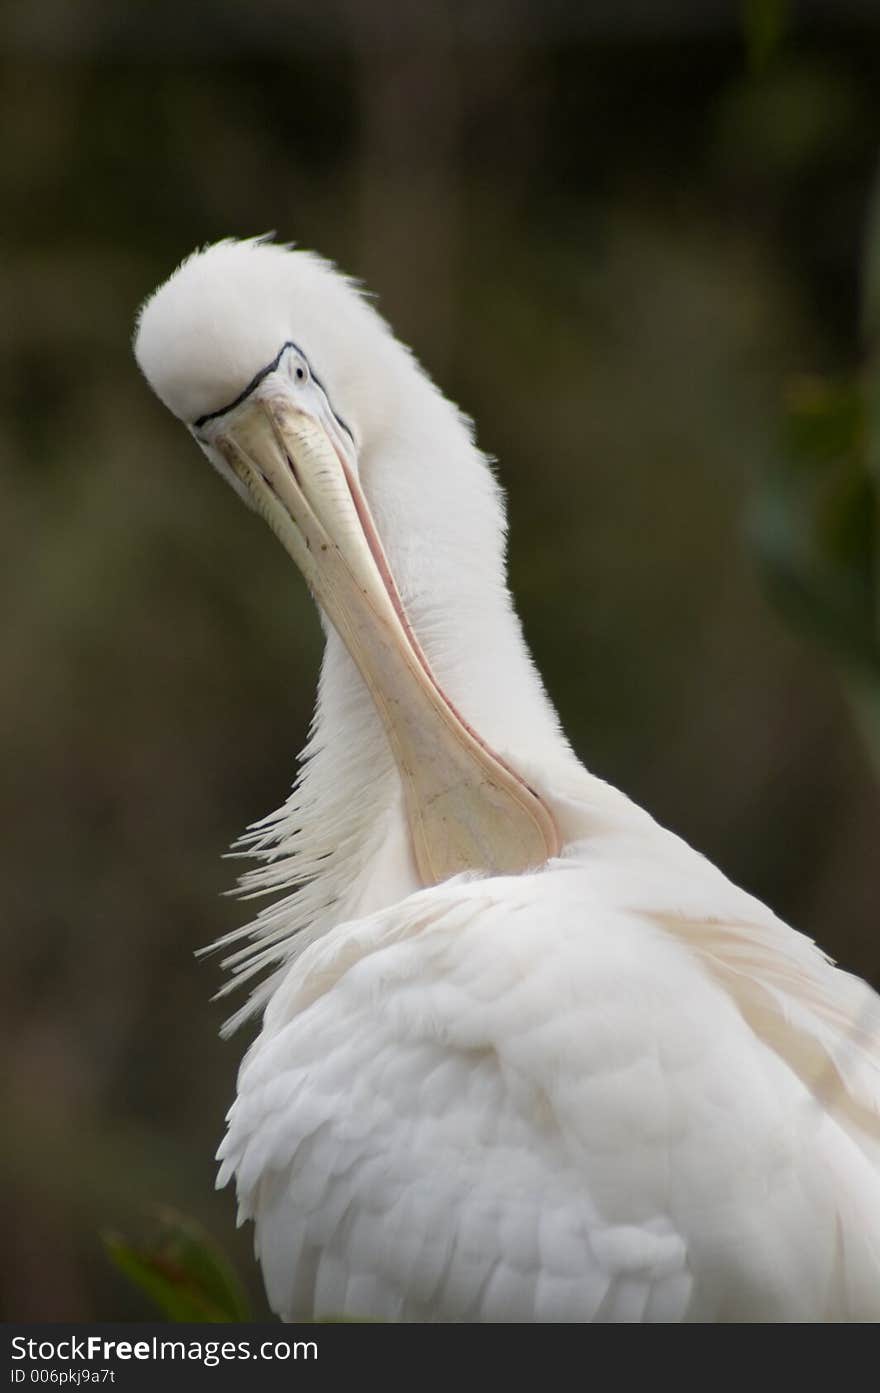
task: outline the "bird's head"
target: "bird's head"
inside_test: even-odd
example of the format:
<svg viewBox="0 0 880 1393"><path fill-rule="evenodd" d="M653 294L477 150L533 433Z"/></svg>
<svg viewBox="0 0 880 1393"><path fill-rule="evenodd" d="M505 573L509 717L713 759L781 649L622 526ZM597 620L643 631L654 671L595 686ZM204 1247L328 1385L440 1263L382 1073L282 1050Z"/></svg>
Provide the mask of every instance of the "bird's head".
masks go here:
<svg viewBox="0 0 880 1393"><path fill-rule="evenodd" d="M356 286L321 257L259 239L226 240L190 256L145 303L139 314L134 346L137 361L156 395L190 430L209 458L253 502L256 497L215 443L234 432L247 407L286 397L292 406L343 432L355 455L388 416L380 388L392 379L384 364L397 346L383 321Z"/></svg>
<svg viewBox="0 0 880 1393"><path fill-rule="evenodd" d="M426 884L465 869L517 870L543 863L559 844L551 817L538 798L473 732L438 685L406 612L363 486L361 463L399 418L399 396L415 385L421 410L430 414L442 400L426 378L412 374L412 360L359 290L320 257L257 240L221 243L191 256L145 304L139 317L134 354L159 399L185 423L209 459L266 520L297 564L358 666L383 720L404 784L416 862Z"/></svg>

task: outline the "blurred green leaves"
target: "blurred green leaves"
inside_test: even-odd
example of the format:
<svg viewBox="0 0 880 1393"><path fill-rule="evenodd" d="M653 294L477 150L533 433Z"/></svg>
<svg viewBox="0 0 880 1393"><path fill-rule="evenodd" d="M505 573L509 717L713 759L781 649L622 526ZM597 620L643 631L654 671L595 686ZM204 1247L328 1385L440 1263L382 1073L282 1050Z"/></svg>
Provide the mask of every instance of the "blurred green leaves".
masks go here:
<svg viewBox="0 0 880 1393"><path fill-rule="evenodd" d="M870 349L866 374L845 379L804 378L791 382L784 407L779 445L756 490L751 511L750 538L770 596L793 625L825 648L836 664L853 711L880 774L880 383L877 345L880 326L880 180L878 176L869 213L863 265L863 325ZM772 130L779 150L789 147L802 157L805 133L822 136L822 123L803 119L806 110L822 110L805 89L791 109L797 116L786 142L780 110L761 109L761 103L778 106L779 91L764 81L766 71L787 37L792 16L791 0L743 0L742 19L748 66L758 83L749 108L763 134Z"/></svg>
<svg viewBox="0 0 880 1393"><path fill-rule="evenodd" d="M137 1245L115 1234L104 1234L105 1249L114 1266L160 1310L167 1320L174 1322L242 1322L252 1318L247 1298L230 1262L202 1227L193 1220L168 1209L157 1211L158 1230L147 1242Z"/></svg>
<svg viewBox="0 0 880 1393"><path fill-rule="evenodd" d="M752 536L771 595L792 622L829 649L843 665L880 676L880 653L876 623L875 578L877 563L877 490L866 460L866 409L859 384L808 379L796 381L790 388L782 432L782 449L767 470L757 495L752 520Z"/></svg>
<svg viewBox="0 0 880 1393"><path fill-rule="evenodd" d="M866 371L843 379L813 378L796 380L789 386L779 447L756 491L751 518L751 538L770 595L792 624L825 648L834 660L853 709L880 773L880 388L876 342L880 308L880 200L876 192L865 245L863 315L869 346Z"/></svg>
<svg viewBox="0 0 880 1393"><path fill-rule="evenodd" d="M749 67L752 72L759 72L768 64L785 38L788 31L791 15L791 0L743 0L742 20Z"/></svg>

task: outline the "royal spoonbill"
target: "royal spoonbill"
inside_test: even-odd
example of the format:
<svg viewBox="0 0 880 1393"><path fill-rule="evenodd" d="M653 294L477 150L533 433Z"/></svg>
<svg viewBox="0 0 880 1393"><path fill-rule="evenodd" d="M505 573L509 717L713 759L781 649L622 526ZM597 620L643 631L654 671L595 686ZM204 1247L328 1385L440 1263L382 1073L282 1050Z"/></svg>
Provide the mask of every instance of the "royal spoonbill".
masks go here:
<svg viewBox="0 0 880 1393"><path fill-rule="evenodd" d="M225 241L190 256L142 308L135 353L147 380L241 497L264 517L302 572L324 616L326 643L312 730L289 801L248 835L257 864L243 884L278 896L228 948L232 984L259 983L232 1023L259 1014L260 1032L244 1058L220 1156L220 1184L235 1179L240 1215L252 1221L270 1303L283 1319L331 1316L453 1321L789 1321L880 1318L880 999L628 798L589 773L572 752L528 652L506 583L504 498L466 419L441 393L355 285L317 255L258 240Z"/></svg>

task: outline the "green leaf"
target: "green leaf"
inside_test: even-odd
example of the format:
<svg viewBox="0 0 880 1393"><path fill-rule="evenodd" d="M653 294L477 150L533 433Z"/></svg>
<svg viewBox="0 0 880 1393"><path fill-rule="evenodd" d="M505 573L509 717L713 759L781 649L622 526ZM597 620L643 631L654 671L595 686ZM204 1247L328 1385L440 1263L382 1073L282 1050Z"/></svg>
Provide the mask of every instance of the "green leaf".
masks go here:
<svg viewBox="0 0 880 1393"><path fill-rule="evenodd" d="M869 466L870 400L861 384L808 378L791 385L780 449L755 493L750 520L750 536L768 592L792 625L825 647L835 659L855 717L880 768L880 629L878 625L877 581L880 564L880 481Z"/></svg>
<svg viewBox="0 0 880 1393"><path fill-rule="evenodd" d="M792 623L832 650L839 661L863 673L880 677L880 644L876 624L875 583L878 548L878 489L866 463L864 400L859 385L810 379L792 385L780 450L757 490L750 519L751 538L770 594Z"/></svg>
<svg viewBox="0 0 880 1393"><path fill-rule="evenodd" d="M784 40L788 31L791 14L791 0L743 0L742 19L749 67L753 73L764 70Z"/></svg>
<svg viewBox="0 0 880 1393"><path fill-rule="evenodd" d="M138 1246L115 1234L105 1234L102 1239L109 1258L118 1269L161 1310L168 1320L178 1322L198 1321L215 1323L248 1321L250 1310L242 1287L229 1261L207 1233L193 1220L166 1209L158 1211L159 1229L149 1242Z"/></svg>

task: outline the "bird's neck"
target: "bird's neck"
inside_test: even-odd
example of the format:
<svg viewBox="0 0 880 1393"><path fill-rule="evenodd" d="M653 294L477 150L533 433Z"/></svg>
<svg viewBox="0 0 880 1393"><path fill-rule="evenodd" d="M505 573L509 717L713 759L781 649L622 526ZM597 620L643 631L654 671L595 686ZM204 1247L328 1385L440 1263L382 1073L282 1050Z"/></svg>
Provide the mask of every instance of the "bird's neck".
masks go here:
<svg viewBox="0 0 880 1393"><path fill-rule="evenodd" d="M399 398L407 407L399 410L394 431L383 435L382 449L364 449L361 460L361 479L410 623L439 687L453 707L491 750L516 770L518 762L572 757L527 646L506 582L506 523L503 494L486 460L473 443L470 424L415 370ZM367 700L363 720L375 719Z"/></svg>
<svg viewBox="0 0 880 1393"><path fill-rule="evenodd" d="M465 425L444 400L430 392L413 420L399 419L393 442L378 455L362 454L361 478L409 620L441 691L483 742L515 772L541 770L547 773L576 764L529 652L505 581L505 513L501 492ZM396 873L383 861L381 876L373 868L368 903L373 909L373 887L390 901L418 885L408 845L400 779L371 694L338 636L329 626L310 747L300 788L322 804L326 825L344 826L352 870L382 827L382 847L401 844L395 859Z"/></svg>
<svg viewBox="0 0 880 1393"><path fill-rule="evenodd" d="M419 389L400 394L414 406L399 419L381 451L362 450L361 479L409 620L441 690L484 744L537 790L583 772L561 732L558 719L531 658L506 584L504 507L501 492L461 417L419 376ZM293 891L263 912L252 929L258 943L241 955L244 969L282 964L338 922L396 902L420 887L407 821L402 784L388 739L368 688L336 632L328 626L314 718L298 781L285 806L251 835L251 846L265 861L242 880L246 891ZM272 978L255 993L254 1005L271 996Z"/></svg>

